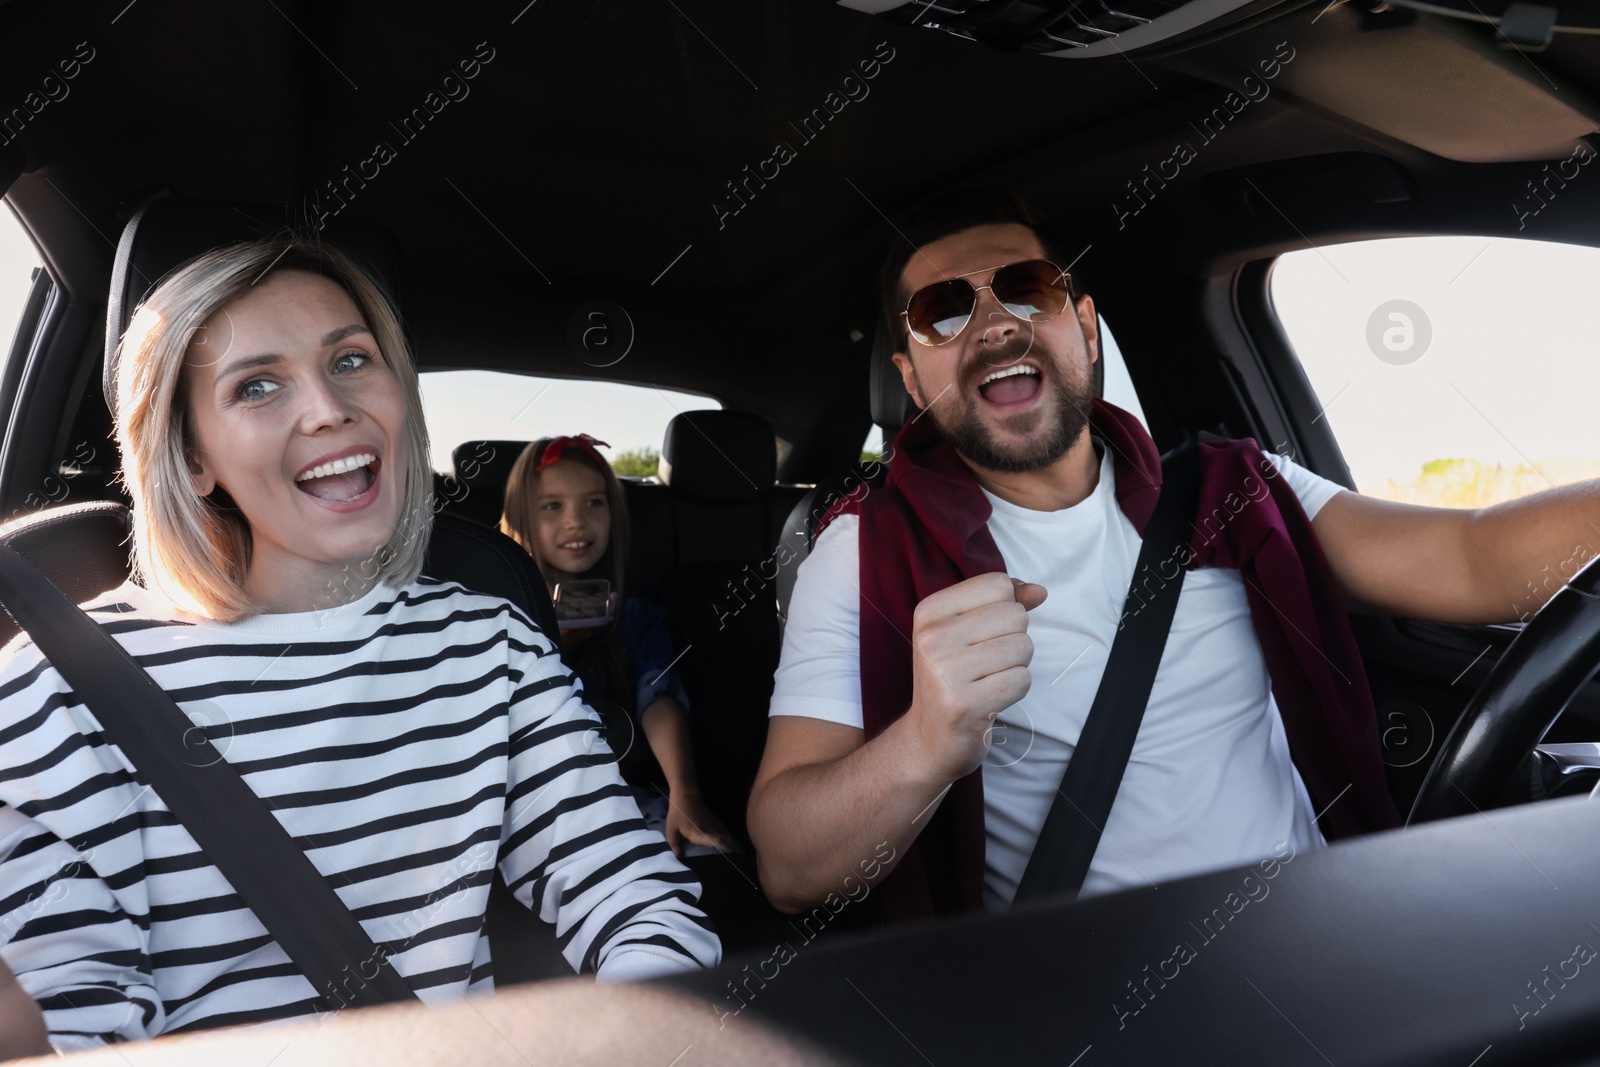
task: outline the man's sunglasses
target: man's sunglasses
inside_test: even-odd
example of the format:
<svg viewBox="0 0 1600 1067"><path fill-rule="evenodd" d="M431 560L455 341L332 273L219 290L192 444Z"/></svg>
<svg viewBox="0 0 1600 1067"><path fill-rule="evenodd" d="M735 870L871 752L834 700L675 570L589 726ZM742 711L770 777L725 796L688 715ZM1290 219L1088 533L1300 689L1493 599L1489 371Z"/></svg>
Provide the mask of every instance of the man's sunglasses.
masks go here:
<svg viewBox="0 0 1600 1067"><path fill-rule="evenodd" d="M1071 276L1049 261L1037 259L1013 263L996 268L989 284L975 287L966 278L987 272L980 270L925 286L913 293L901 315L911 336L924 346L938 346L954 340L969 323L975 310L980 290L989 289L998 303L1008 312L1022 321L1041 322L1051 320L1062 312L1071 298Z"/></svg>

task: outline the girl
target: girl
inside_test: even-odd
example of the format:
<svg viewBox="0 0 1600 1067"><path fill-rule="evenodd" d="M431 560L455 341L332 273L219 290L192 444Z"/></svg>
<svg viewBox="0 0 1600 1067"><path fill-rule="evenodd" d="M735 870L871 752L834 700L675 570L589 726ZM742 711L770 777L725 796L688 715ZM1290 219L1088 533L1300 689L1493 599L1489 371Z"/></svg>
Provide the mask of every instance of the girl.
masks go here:
<svg viewBox="0 0 1600 1067"><path fill-rule="evenodd" d="M649 824L663 826L668 843L680 858L691 845L734 852L737 844L702 801L694 767L683 688L671 666L676 662L662 609L642 599L623 596L623 573L627 555L628 512L619 480L597 447L610 447L586 434L535 440L520 454L509 476L501 527L532 554L552 589L565 582L600 579L610 582L615 622L603 628L575 628L562 631L563 652L583 681L586 693L631 707L667 782L667 791L639 790L636 796Z"/></svg>
<svg viewBox="0 0 1600 1067"><path fill-rule="evenodd" d="M548 639L510 602L419 576L433 511L417 376L394 309L380 290L340 252L271 239L211 251L168 275L145 300L121 345L116 432L134 505L137 577L85 607L196 721L284 825L421 1000L437 1004L494 987L484 911L496 866L518 900L555 925L568 962L607 981L642 979L715 964L721 949L697 905L698 884L642 819L614 767L581 754L598 723ZM24 634L0 669L0 954L41 1008L59 1049L327 1011L330 992L313 988L99 727Z"/></svg>

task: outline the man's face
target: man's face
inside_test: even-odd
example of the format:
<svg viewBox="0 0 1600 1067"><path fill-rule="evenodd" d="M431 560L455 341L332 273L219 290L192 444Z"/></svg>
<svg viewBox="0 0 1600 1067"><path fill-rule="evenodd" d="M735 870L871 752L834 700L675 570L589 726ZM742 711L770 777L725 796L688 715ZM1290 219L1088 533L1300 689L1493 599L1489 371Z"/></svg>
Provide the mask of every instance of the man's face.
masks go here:
<svg viewBox="0 0 1600 1067"><path fill-rule="evenodd" d="M930 348L909 337L894 358L908 392L949 441L970 463L995 472L1016 473L1043 469L1061 458L1081 437L1087 425L1093 395L1091 365L1097 358L1098 337L1093 302L1086 295L1048 322L1027 322L1005 310L988 289L982 290L967 327L951 342ZM1034 231L1017 223L977 226L932 242L914 253L900 276L905 293L963 274L974 287L987 285L999 266L1045 256Z"/></svg>

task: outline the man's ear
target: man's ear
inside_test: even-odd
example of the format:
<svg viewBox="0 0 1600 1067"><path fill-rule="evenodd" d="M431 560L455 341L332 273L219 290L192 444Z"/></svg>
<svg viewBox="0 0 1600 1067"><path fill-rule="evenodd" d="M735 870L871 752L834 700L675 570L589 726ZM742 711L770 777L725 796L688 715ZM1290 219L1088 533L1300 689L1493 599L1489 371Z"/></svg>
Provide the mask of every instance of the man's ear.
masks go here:
<svg viewBox="0 0 1600 1067"><path fill-rule="evenodd" d="M1076 313L1089 348L1091 363L1098 361L1100 354L1100 346L1098 334L1098 320L1092 298L1086 294L1078 298L1076 305Z"/></svg>
<svg viewBox="0 0 1600 1067"><path fill-rule="evenodd" d="M928 406L920 393L919 385L914 367L908 355L897 351L891 357L895 365L902 375L902 379L904 387L918 407L924 409Z"/></svg>

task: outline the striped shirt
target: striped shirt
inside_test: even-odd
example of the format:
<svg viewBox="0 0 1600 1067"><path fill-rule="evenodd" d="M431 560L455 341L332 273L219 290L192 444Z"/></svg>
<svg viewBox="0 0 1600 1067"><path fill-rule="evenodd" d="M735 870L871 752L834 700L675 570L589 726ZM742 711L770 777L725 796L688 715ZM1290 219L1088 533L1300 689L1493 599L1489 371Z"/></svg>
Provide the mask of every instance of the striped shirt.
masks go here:
<svg viewBox="0 0 1600 1067"><path fill-rule="evenodd" d="M496 864L516 897L553 925L569 963L606 981L638 980L717 964L721 945L697 905L699 884L644 822L614 764L593 759L599 721L551 644L523 613L506 601L422 577L404 588L381 584L351 603L321 611L259 615L228 625L163 610L153 596L130 582L84 606L186 712L259 795L423 1002L440 1003L494 988L484 910ZM59 1049L331 1010L168 810L101 733L94 717L24 635L11 642L0 665L0 953L42 1010Z"/></svg>

